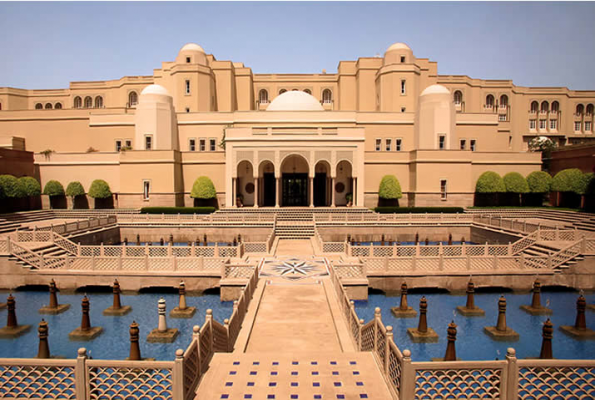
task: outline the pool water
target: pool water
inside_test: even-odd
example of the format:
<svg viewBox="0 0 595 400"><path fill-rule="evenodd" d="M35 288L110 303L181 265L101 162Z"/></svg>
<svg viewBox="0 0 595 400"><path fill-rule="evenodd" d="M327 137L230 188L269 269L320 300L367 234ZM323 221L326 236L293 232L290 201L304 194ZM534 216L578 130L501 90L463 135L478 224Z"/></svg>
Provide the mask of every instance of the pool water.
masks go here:
<svg viewBox="0 0 595 400"><path fill-rule="evenodd" d="M502 293L507 301L507 325L521 335L518 342L501 342L493 340L483 332L484 326L496 326L498 311L497 303L501 293L475 293L475 305L485 311L485 317L464 317L456 312L456 306L464 306L466 302L466 294L460 295L428 293L416 293L408 295L408 305L418 312L416 318L395 318L390 311L391 307L398 307L400 303L400 295L370 294L368 301L355 301L357 314L367 322L374 317L374 308L381 307L383 324L393 326L394 340L400 350L410 349L413 361L429 361L433 358L444 357L447 341L447 326L453 320L458 325L456 347L457 357L463 360L483 360L504 359L508 347L516 348L517 358L539 357L542 339L542 324L549 317L554 325L554 331L552 344L554 357L560 359L595 359L595 341L577 340L559 330L560 325L574 325L576 316L576 302L579 292L542 292L541 301L544 306L549 302L548 307L554 311L551 316L531 316L518 308L522 305L529 305L531 301L531 293L524 294ZM428 307L427 319L429 327L433 328L439 336L439 343L413 343L407 333L407 328L417 328L419 317L419 301L423 294L427 297ZM595 312L586 310L587 328L595 330ZM595 293L585 294L588 304L595 302Z"/></svg>
<svg viewBox="0 0 595 400"><path fill-rule="evenodd" d="M39 308L49 303L49 293L37 291L17 291L12 293L16 301L16 312L19 325L32 325L31 330L21 337L14 339L0 339L0 358L29 358L37 355L39 341L37 327L43 317L49 324L49 344L51 354L68 358L76 358L78 348L85 347L90 355L96 359L125 359L129 354L130 345L129 338L129 327L134 319L140 326L140 348L143 359L150 357L159 360L174 360L177 348L186 349L191 340L193 326L204 324L206 309L212 309L214 318L221 323L232 314L233 302L221 302L218 294L208 294L200 296L186 296L187 305L197 308L195 316L189 319L174 319L169 317L169 311L178 305L179 297L176 293L145 293L133 295L121 295L121 304L132 306L132 311L124 316L118 317L101 315L104 309L111 306L113 301L113 293L87 293L91 305L90 315L91 325L103 327L103 333L94 340L86 342L69 341L68 335L71 331L80 326L82 313L81 303L84 293L67 295L58 293L58 302L62 304L70 303L70 309L60 315L42 315L38 313ZM169 328L178 328L179 334L174 343L148 343L145 338L158 324L158 300L163 297L167 302L167 323ZM0 326L6 325L7 310L0 311ZM1 292L0 301L5 302L9 292Z"/></svg>
<svg viewBox="0 0 595 400"><path fill-rule="evenodd" d="M353 245L362 246L369 246L373 243L376 246L381 246L383 242L379 241L369 242L370 241L363 242L355 241ZM429 241L427 246L438 246L441 242L443 246L449 245L447 241ZM407 242L402 241L398 243L401 246L414 246L417 244L413 241ZM420 246L426 246L425 240L421 240L418 242ZM452 241L452 245L460 245L463 243L460 241ZM474 245L477 243L467 241L465 244L468 245ZM384 246L389 246L389 241L385 239ZM394 241L393 244L397 244Z"/></svg>
<svg viewBox="0 0 595 400"><path fill-rule="evenodd" d="M162 246L160 242L140 242L140 246L144 246L147 244L151 246L161 246L166 247L170 244L166 240ZM190 243L186 242L174 242L171 246L178 247L188 247ZM233 242L217 242L217 246L225 247L230 246ZM130 240L126 245L130 247L133 246L137 246L137 242L130 242ZM216 242L207 242L207 246L215 246ZM201 243L195 246L199 247L203 247L205 246L204 242L199 242ZM123 245L122 241L119 245Z"/></svg>

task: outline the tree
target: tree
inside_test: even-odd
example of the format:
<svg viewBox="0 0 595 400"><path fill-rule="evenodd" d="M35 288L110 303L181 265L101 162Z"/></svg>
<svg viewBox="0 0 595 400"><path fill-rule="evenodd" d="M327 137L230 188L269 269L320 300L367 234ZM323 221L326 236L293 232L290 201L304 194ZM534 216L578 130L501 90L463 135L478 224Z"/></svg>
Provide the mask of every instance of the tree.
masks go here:
<svg viewBox="0 0 595 400"><path fill-rule="evenodd" d="M527 182L529 189L531 193L535 193L542 194L549 193L551 186L552 178L550 174L544 171L534 171L527 176Z"/></svg>
<svg viewBox="0 0 595 400"><path fill-rule="evenodd" d="M392 175L385 175L382 179L379 186L379 191L378 195L380 199L389 200L396 200L402 198L402 193L400 184L396 176Z"/></svg>
<svg viewBox="0 0 595 400"><path fill-rule="evenodd" d="M64 189L61 183L55 180L51 180L46 183L46 184L43 191L43 194L51 197L54 196L61 196L65 194Z"/></svg>
<svg viewBox="0 0 595 400"><path fill-rule="evenodd" d="M24 191L22 190L22 186L18 184L18 179L11 175L0 175L0 198L18 198L25 197Z"/></svg>
<svg viewBox="0 0 595 400"><path fill-rule="evenodd" d="M213 183L209 177L205 176L200 176L202 177L197 178L194 183L192 189L190 197L197 199L207 200L216 198L216 191Z"/></svg>
<svg viewBox="0 0 595 400"><path fill-rule="evenodd" d="M20 191L26 195L23 197L32 197L41 195L41 187L39 183L35 178L31 177L22 177L18 179L17 183L20 187Z"/></svg>
<svg viewBox="0 0 595 400"><path fill-rule="evenodd" d="M559 172L555 175L552 181L551 190L558 192L571 192L579 195L584 194L585 187L583 174L577 167L572 169L566 169Z"/></svg>
<svg viewBox="0 0 595 400"><path fill-rule="evenodd" d="M521 194L529 192L529 187L526 180L520 173L516 172L511 172L506 174L503 178L504 184L505 184L506 192L510 193Z"/></svg>
<svg viewBox="0 0 595 400"><path fill-rule="evenodd" d="M79 196L85 195L85 191L84 188L81 183L77 181L74 181L69 183L66 189L66 195L73 198L74 200L74 197Z"/></svg>
<svg viewBox="0 0 595 400"><path fill-rule="evenodd" d="M476 193L502 193L506 192L506 187L504 182L500 175L495 172L491 171L486 171L479 177L476 183Z"/></svg>
<svg viewBox="0 0 595 400"><path fill-rule="evenodd" d="M539 136L531 140L528 145L530 151L535 152L541 152L542 163L542 167L545 171L549 171L550 162L551 158L551 152L557 148L556 144L552 140L545 136Z"/></svg>
<svg viewBox="0 0 595 400"><path fill-rule="evenodd" d="M103 199L111 197L112 195L109 185L106 181L99 179L93 181L91 185L88 193L89 197L96 199Z"/></svg>

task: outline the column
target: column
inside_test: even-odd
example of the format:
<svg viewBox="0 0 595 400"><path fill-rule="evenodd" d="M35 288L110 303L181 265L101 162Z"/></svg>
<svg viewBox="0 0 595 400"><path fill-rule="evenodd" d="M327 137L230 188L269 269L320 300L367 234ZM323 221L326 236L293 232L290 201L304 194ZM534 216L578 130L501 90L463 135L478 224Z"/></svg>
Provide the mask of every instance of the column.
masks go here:
<svg viewBox="0 0 595 400"><path fill-rule="evenodd" d="M355 176L353 179L353 189L352 187L353 193L353 201L352 201L354 208L357 204L357 179Z"/></svg>
<svg viewBox="0 0 595 400"><path fill-rule="evenodd" d="M259 207L259 178L257 177L255 178L254 179L254 207L257 208Z"/></svg>
<svg viewBox="0 0 595 400"><path fill-rule="evenodd" d="M354 177L352 177L352 185L351 189L352 197L352 206L355 206L356 196L356 178Z"/></svg>
<svg viewBox="0 0 595 400"><path fill-rule="evenodd" d="M236 200L236 178L233 178L232 176L232 207L237 207Z"/></svg>
<svg viewBox="0 0 595 400"><path fill-rule="evenodd" d="M309 203L310 207L314 207L313 198L314 198L313 187L313 178L311 177L309 177Z"/></svg>
<svg viewBox="0 0 595 400"><path fill-rule="evenodd" d="M281 178L277 177L275 179L276 184L275 189L275 207L278 208L279 208L279 201L280 179Z"/></svg>
<svg viewBox="0 0 595 400"><path fill-rule="evenodd" d="M335 202L335 177L331 177L331 207L336 207Z"/></svg>

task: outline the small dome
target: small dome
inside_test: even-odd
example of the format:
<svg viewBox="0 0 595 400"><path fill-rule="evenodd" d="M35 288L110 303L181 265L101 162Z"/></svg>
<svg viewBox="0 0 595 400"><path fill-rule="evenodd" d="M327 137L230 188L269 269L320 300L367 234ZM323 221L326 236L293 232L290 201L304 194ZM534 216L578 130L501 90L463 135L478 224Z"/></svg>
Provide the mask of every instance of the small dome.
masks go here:
<svg viewBox="0 0 595 400"><path fill-rule="evenodd" d="M309 94L302 91L288 91L278 96L271 102L267 108L267 111L324 111L324 109L317 99Z"/></svg>
<svg viewBox="0 0 595 400"><path fill-rule="evenodd" d="M385 51L387 52L395 50L406 50L411 51L410 47L405 44L405 43L398 42L393 44Z"/></svg>
<svg viewBox="0 0 595 400"><path fill-rule="evenodd" d="M156 84L152 84L143 89L141 93L141 96L145 95L149 95L153 94L170 96L170 95L166 89L162 86Z"/></svg>
<svg viewBox="0 0 595 400"><path fill-rule="evenodd" d="M423 90L423 91L420 96L428 95L433 94L446 94L450 95L450 91L445 87L441 85L437 84L430 86Z"/></svg>
<svg viewBox="0 0 595 400"><path fill-rule="evenodd" d="M204 49L199 45L195 43L186 43L180 50L180 52L185 51L199 51L203 53L205 53Z"/></svg>

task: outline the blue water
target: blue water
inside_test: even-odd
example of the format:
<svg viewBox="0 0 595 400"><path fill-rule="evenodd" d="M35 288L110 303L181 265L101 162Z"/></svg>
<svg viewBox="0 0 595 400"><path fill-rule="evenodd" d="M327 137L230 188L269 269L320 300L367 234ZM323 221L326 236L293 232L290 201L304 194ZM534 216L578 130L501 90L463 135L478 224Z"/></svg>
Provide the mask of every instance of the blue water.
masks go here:
<svg viewBox="0 0 595 400"><path fill-rule="evenodd" d="M355 245L368 246L372 243L376 246L380 246L382 245L381 241L367 242L362 242L354 241ZM430 246L435 246L441 243L445 246L449 243L446 241L438 242L440 241L429 241L428 244ZM403 242L399 242L399 245L404 246L414 246L416 242L410 241L412 242L405 242L401 241ZM452 245L461 245L462 241L452 241ZM425 241L420 241L419 244L421 246L426 246ZM464 242L468 245L474 245L477 243L471 242ZM384 244L385 246L389 246L389 242L386 240ZM393 244L397 244L394 241Z"/></svg>
<svg viewBox="0 0 595 400"><path fill-rule="evenodd" d="M206 309L212 309L214 317L221 324L225 318L230 318L233 306L233 302L221 302L218 294L210 294L199 296L187 296L187 305L198 308L195 316L190 319L177 319L169 318L169 311L178 305L179 297L174 293L144 293L136 295L121 295L121 304L133 306L129 314L119 317L102 316L103 310L112 305L113 297L112 293L88 293L91 305L90 317L92 326L103 326L103 333L94 340L87 342L70 341L67 335L81 324L81 301L84 294L65 295L58 293L58 302L62 304L70 303L70 309L60 315L42 315L38 313L39 308L49 303L49 292L19 291L13 292L16 302L17 318L19 325L31 324L32 328L27 334L15 339L0 339L0 358L28 358L37 356L38 344L37 326L43 317L49 323L49 344L51 354L71 358L76 358L78 348L85 347L94 359L125 359L129 354L129 326L134 319L140 326L140 341L141 357L146 358L150 357L159 360L174 360L177 348L186 349L191 340L193 326L204 324ZM174 343L147 343L146 338L152 329L157 328L158 320L157 305L161 296L166 300L168 328L178 328L179 334ZM6 325L7 310L0 311L0 325ZM0 296L1 301L5 303L8 293L2 292Z"/></svg>
<svg viewBox="0 0 595 400"><path fill-rule="evenodd" d="M162 246L160 242L142 242L141 241L140 246L145 246L147 243L152 246L161 246L165 247L169 245L169 242L166 241ZM173 246L184 247L188 247L188 242L175 242L171 245ZM217 242L218 246L228 246L232 245L232 242ZM136 242L128 242L127 246L137 246ZM209 247L210 246L215 246L215 242L207 242ZM203 241L198 246L205 246ZM122 246L123 242L119 244Z"/></svg>
<svg viewBox="0 0 595 400"><path fill-rule="evenodd" d="M400 305L400 295L388 296L381 294L370 294L368 301L356 301L356 310L359 316L367 322L373 318L375 307L381 307L383 324L392 326L395 342L401 350L410 349L413 361L429 361L433 358L444 357L447 340L447 326L453 319L457 325L456 356L464 360L473 360L504 359L508 347L516 348L517 358L538 357L541 349L542 323L549 317L554 325L553 352L555 358L564 359L595 359L595 341L576 340L557 329L562 325L575 325L577 292L542 292L541 299L543 306L549 299L549 308L553 310L553 316L532 316L519 309L519 305L530 304L531 294L514 294L510 293L503 293L507 301L507 325L521 335L519 342L501 342L493 340L483 332L483 326L496 326L498 311L497 303L501 293L475 293L475 304L486 312L485 317L464 317L456 312L455 306L465 306L466 298L464 294L459 296L448 294L425 294L428 304L428 326L434 329L439 336L439 343L412 343L407 333L407 328L418 326L419 310L419 301L423 293L408 294L408 304L418 311L416 318L394 318L389 308ZM586 310L587 327L595 330L595 312ZM585 294L588 304L595 302L595 293Z"/></svg>

